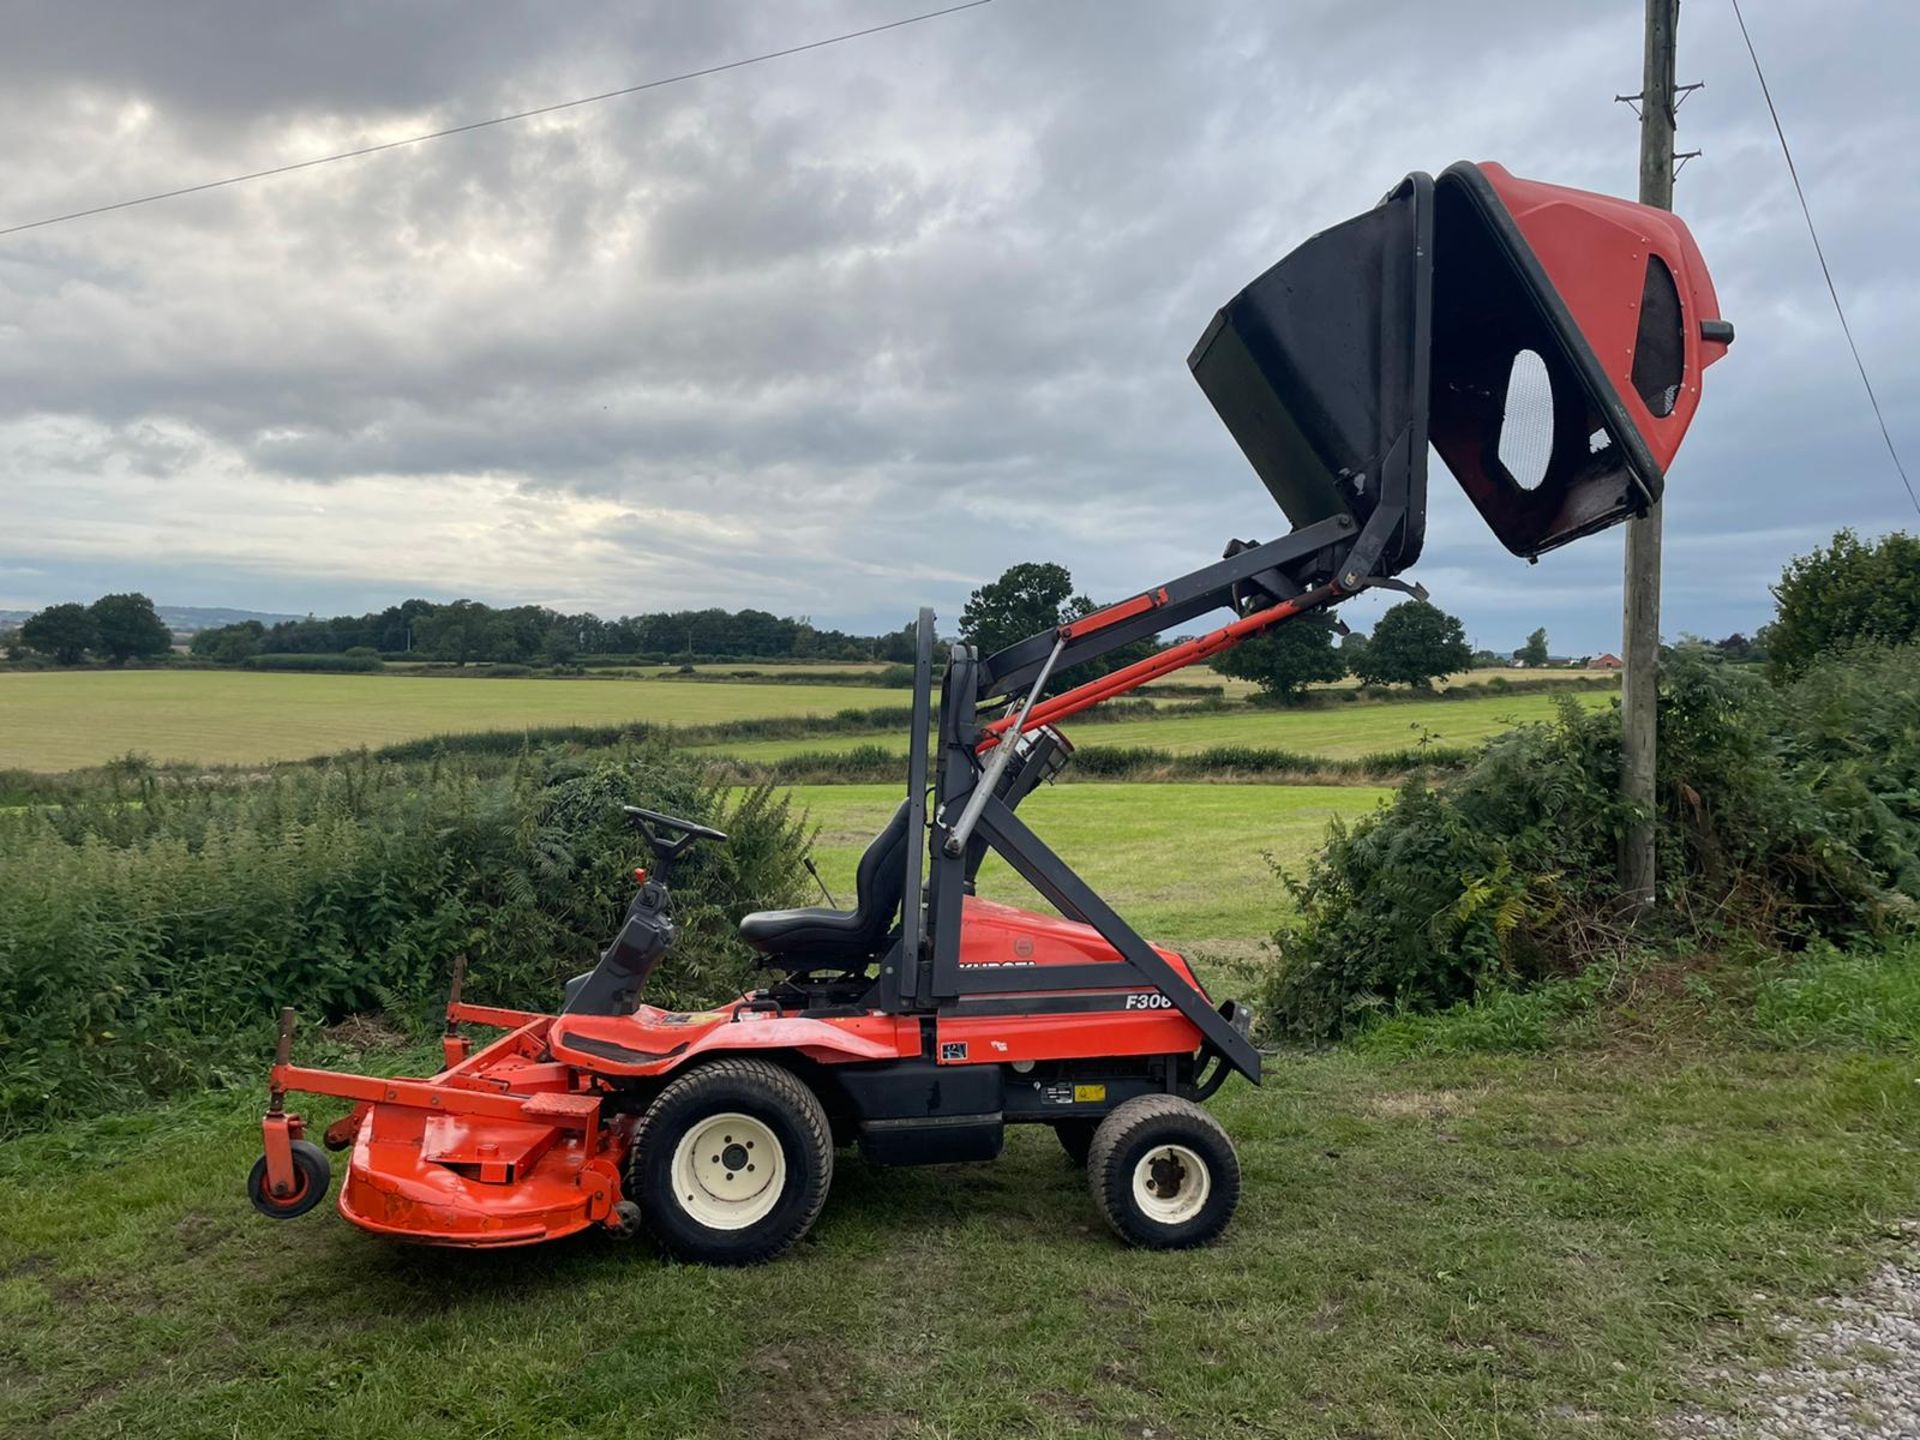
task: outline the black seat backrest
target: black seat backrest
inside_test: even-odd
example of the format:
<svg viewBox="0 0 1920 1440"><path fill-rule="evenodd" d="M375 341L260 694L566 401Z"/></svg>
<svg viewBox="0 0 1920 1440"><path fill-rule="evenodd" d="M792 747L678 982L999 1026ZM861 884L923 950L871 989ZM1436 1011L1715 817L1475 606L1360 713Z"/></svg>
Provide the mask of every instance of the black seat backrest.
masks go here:
<svg viewBox="0 0 1920 1440"><path fill-rule="evenodd" d="M906 886L904 866L908 835L909 804L903 800L890 820L864 851L856 871L856 908L858 944L869 951L878 951L898 916Z"/></svg>

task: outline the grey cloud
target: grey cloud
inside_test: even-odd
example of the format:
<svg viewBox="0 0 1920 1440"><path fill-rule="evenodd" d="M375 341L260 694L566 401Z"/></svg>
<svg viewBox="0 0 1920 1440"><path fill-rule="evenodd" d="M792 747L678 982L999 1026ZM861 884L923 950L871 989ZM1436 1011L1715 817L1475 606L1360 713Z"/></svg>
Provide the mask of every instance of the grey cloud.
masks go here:
<svg viewBox="0 0 1920 1440"><path fill-rule="evenodd" d="M599 540L636 556L571 584L521 558L472 576L467 588L499 598L568 598L611 610L729 596L731 558L748 553L781 607L847 622L889 621L926 599L953 615L968 583L1020 558L1058 557L1093 594L1114 594L1208 558L1229 534L1273 534L1283 524L1185 373L1184 354L1215 306L1304 236L1369 203L1406 170L1497 157L1523 173L1630 193L1635 134L1614 92L1636 88L1638 4L1143 4L1003 0L981 11L536 122L0 240L0 427L59 422L76 472L166 475L169 504L189 514L237 468L264 497L351 488L439 505L464 483L625 506L648 519L600 521ZM0 158L6 220L239 169L624 83L910 13L877 0L798 7L454 5L258 7L205 1L187 6L18 6L0 62L0 122L36 139ZM1681 69L1709 81L1683 112L1682 141L1705 149L1679 190L1742 340L1720 368L1670 485L1669 630L1752 627L1783 559L1842 524L1901 524L1901 504L1832 323L1739 42L1719 6L1688 7ZM1920 433L1910 332L1920 301L1909 259L1920 224L1920 122L1905 76L1920 18L1855 0L1812 17L1753 15L1899 434ZM1426 578L1488 644L1515 644L1539 615L1570 648L1607 649L1617 632L1618 543L1591 541L1530 570L1498 550L1438 469ZM258 603L304 610L307 592L379 602L422 586L408 573L341 579L356 541L314 520L312 574L277 577ZM0 604L50 599L33 591L57 516L28 507L0 541ZM0 483L25 487L51 463L43 448L0 445ZM223 602L262 580L209 553L197 583ZM60 566L135 567L108 539L84 562L65 528ZM423 557L423 574L459 576L458 553ZM244 538L250 517L222 510L217 523Z"/></svg>

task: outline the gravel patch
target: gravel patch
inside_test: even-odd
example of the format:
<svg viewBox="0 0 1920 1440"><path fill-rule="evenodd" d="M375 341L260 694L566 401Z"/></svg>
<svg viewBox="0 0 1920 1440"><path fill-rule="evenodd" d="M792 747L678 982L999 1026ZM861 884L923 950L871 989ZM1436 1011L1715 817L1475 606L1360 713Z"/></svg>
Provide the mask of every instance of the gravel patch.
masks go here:
<svg viewBox="0 0 1920 1440"><path fill-rule="evenodd" d="M1827 1303L1823 1319L1779 1321L1780 1332L1794 1340L1794 1358L1783 1367L1754 1373L1722 1369L1706 1371L1699 1377L1707 1389L1730 1393L1728 1411L1683 1410L1664 1427L1670 1436L1749 1436L1769 1440L1920 1440L1920 1222L1902 1224L1902 1252L1880 1268L1860 1293Z"/></svg>

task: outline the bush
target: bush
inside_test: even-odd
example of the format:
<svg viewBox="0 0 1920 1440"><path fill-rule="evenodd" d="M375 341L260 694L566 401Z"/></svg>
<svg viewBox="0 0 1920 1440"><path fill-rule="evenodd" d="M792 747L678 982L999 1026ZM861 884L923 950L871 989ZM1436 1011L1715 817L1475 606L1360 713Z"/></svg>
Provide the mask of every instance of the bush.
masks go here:
<svg viewBox="0 0 1920 1440"><path fill-rule="evenodd" d="M703 1003L739 991L750 970L732 927L742 911L797 901L806 834L783 800L764 787L724 800L691 765L654 744L578 760L528 752L488 779L454 756L408 765L357 759L289 770L249 783L187 785L128 763L56 808L0 816L0 1087L0 1131L224 1079L254 1085L276 1006L294 1004L310 1026L368 1010L418 1019L443 998L452 956L470 956L469 998L517 1006L551 1007L565 978L591 965L615 928L643 853L618 814L621 803L639 803L720 825L730 843L695 847L675 877L680 943L649 984L650 997L667 1004Z"/></svg>
<svg viewBox="0 0 1920 1440"><path fill-rule="evenodd" d="M240 668L251 670L332 673L366 673L382 671L383 665L377 653L369 650L360 654L302 653L250 655L240 662Z"/></svg>
<svg viewBox="0 0 1920 1440"><path fill-rule="evenodd" d="M1920 896L1920 741L1920 644L1897 647L1862 646L1785 689L1780 695L1785 743L1795 773L1808 787L1838 839L1907 896Z"/></svg>
<svg viewBox="0 0 1920 1440"><path fill-rule="evenodd" d="M1440 789L1418 774L1380 814L1333 828L1328 846L1300 878L1287 877L1299 914L1278 937L1282 960L1265 998L1277 1025L1302 1038L1328 1039L1382 1014L1446 1007L1504 985L1569 971L1616 949L1623 937L1615 917L1617 837L1629 816L1618 796L1618 712L1588 713L1567 701L1553 724L1522 727L1492 742L1469 769ZM1701 938L1736 932L1788 947L1882 929L1912 911L1920 876L1920 652L1913 648L1833 660L1785 693L1693 646L1673 652L1662 675L1658 837L1667 925Z"/></svg>

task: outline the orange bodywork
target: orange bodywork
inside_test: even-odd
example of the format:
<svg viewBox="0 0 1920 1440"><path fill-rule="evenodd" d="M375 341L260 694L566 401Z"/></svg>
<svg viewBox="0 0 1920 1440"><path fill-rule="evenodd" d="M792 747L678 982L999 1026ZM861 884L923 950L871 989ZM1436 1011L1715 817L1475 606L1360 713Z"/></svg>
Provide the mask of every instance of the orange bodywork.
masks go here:
<svg viewBox="0 0 1920 1440"><path fill-rule="evenodd" d="M466 1247L506 1247L559 1238L613 1218L636 1117L606 1109L624 1083L661 1077L711 1055L778 1051L824 1065L884 1062L922 1054L922 1017L868 1013L820 1018L772 1013L743 998L709 1011L677 1013L642 1004L631 1016L554 1016L453 1002L447 1007L446 1069L426 1080L370 1077L276 1063L269 1078L276 1093L299 1091L351 1099L357 1107L327 1133L351 1144L351 1160L336 1202L340 1215L366 1231L402 1241ZM1197 1029L1152 988L1118 978L1114 989L1071 992L1099 1009L1081 1013L1044 1012L1048 991L1020 991L1015 1014L937 1015L934 1027L942 1063L971 1064L1194 1053L1202 1041ZM1122 961L1091 926L970 897L965 902L960 965L1022 971L1037 967ZM290 1139L299 1139L300 1117L274 1112L262 1126L271 1170L276 1160L291 1175ZM507 1032L478 1050L454 1028L460 1025L498 1026ZM1158 951L1182 978L1198 986L1180 955Z"/></svg>
<svg viewBox="0 0 1920 1440"><path fill-rule="evenodd" d="M942 1063L968 1064L1192 1053L1202 1042L1196 1027L1154 990L1136 979L1117 978L1113 991L1073 991L1077 995L1103 998L1112 1008L1078 1014L1043 1011L1042 1006L1051 991L1024 991L1020 998L1034 1003L1029 1013L990 1015L941 1014L935 1027ZM1008 969L1109 962L1121 966L1120 957L1094 927L969 896L964 902L960 966ZM1154 947L1182 979L1204 993L1181 955ZM953 1044L965 1044L965 1060L948 1060Z"/></svg>

